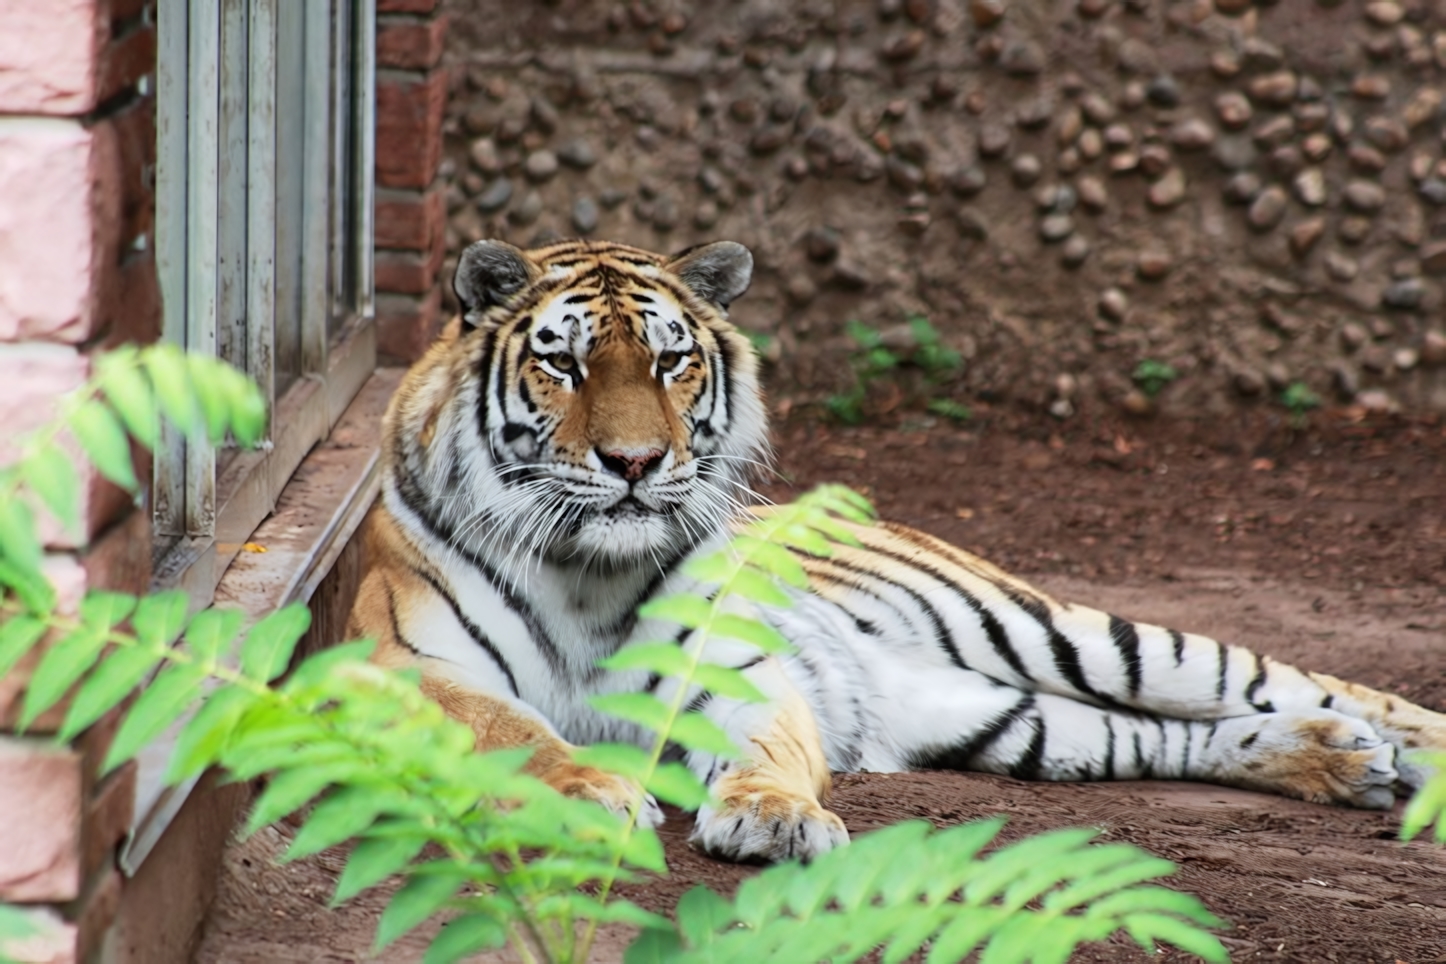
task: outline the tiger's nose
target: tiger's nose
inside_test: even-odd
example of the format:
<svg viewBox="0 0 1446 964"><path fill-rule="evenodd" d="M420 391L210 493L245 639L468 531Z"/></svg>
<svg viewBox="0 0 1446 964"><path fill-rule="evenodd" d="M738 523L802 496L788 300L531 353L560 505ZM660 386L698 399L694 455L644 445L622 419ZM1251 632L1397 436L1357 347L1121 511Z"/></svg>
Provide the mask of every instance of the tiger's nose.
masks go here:
<svg viewBox="0 0 1446 964"><path fill-rule="evenodd" d="M639 452L635 450L617 450L609 452L598 450L598 454L603 466L609 471L629 481L636 481L657 467L666 454L663 450L654 448Z"/></svg>

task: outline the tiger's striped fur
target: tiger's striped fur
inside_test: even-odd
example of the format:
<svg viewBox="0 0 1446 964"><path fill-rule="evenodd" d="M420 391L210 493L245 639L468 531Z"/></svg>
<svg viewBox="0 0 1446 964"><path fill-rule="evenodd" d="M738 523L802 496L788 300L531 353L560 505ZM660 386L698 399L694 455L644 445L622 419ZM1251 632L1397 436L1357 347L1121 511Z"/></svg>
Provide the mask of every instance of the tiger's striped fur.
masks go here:
<svg viewBox="0 0 1446 964"><path fill-rule="evenodd" d="M637 791L623 780L572 763L569 746L601 740L642 741L644 732L589 708L589 694L649 690L667 698L675 681L598 668L596 662L631 641L674 637L688 645L687 631L636 616L639 604L659 594L691 589L679 563L726 540L729 522L745 511L749 471L767 453L766 424L751 346L726 320L726 305L748 286L752 258L742 246L722 241L669 258L616 244L570 241L526 253L500 242L479 242L463 253L455 284L464 312L406 377L386 416L384 493L368 524L369 565L348 629L380 640L375 660L390 666L420 666L425 690L476 731L478 747L533 746L532 770L561 790L622 809ZM1382 808L1424 775L1394 757L1407 746L1446 748L1446 717L1370 690L1287 666L1242 648L1056 601L978 558L920 532L888 524L857 530L862 546L803 561L813 588L788 609L746 609L781 630L798 648L784 659L710 640L707 659L739 666L770 701L754 705L693 693L688 697L750 753L740 764L692 752L686 762L711 785L717 805L700 812L693 839L710 852L742 860L809 856L848 841L841 822L823 806L831 771L949 767L1056 780L1175 777L1250 787L1320 802Z"/></svg>

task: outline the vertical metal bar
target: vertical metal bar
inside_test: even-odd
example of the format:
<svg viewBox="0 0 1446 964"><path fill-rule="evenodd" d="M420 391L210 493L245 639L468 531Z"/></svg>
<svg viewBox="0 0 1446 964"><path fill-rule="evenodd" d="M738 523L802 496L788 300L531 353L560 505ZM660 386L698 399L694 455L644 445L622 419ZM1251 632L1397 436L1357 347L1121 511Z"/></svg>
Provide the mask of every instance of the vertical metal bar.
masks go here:
<svg viewBox="0 0 1446 964"><path fill-rule="evenodd" d="M304 48L304 102L302 228L302 279L301 348L302 374L325 375L328 343L330 255L332 40L332 0L305 0Z"/></svg>
<svg viewBox="0 0 1446 964"><path fill-rule="evenodd" d="M374 252L376 61L376 0L355 0L357 21L356 42L357 58L354 93L355 129L353 166L355 218L353 245L355 291L354 310L363 317L374 317Z"/></svg>
<svg viewBox="0 0 1446 964"><path fill-rule="evenodd" d="M192 5L189 21L189 64L187 214L187 349L214 356L217 342L217 253L218 179L221 21L219 5L207 0ZM185 513L187 533L195 538L214 535L215 507L215 452L210 446L193 440L186 448L187 495Z"/></svg>
<svg viewBox="0 0 1446 964"><path fill-rule="evenodd" d="M305 85L304 81L305 43L305 10L301 0L286 0L278 5L276 149L276 247L275 282L276 326L273 358L277 378L276 391L281 394L301 372L300 335L303 281L302 273L304 173Z"/></svg>
<svg viewBox="0 0 1446 964"><path fill-rule="evenodd" d="M220 149L217 161L217 355L234 366L245 368L248 360L247 311L247 250L248 208L247 197L248 155L248 0L221 0L221 35L219 79L220 99L219 123Z"/></svg>
<svg viewBox="0 0 1446 964"><path fill-rule="evenodd" d="M277 161L277 0L251 0L249 46L247 176L247 219L246 370L261 388L270 413L275 407L275 340L276 318L275 279L277 205L276 175Z"/></svg>
<svg viewBox="0 0 1446 964"><path fill-rule="evenodd" d="M157 133L155 250L162 301L162 336L165 341L182 346L186 345L187 271L187 174L188 0L159 0L157 11L157 82L156 101ZM157 536L179 537L185 535L185 438L179 433L164 425L154 464L153 493L153 526Z"/></svg>
<svg viewBox="0 0 1446 964"><path fill-rule="evenodd" d="M331 258L329 331L349 313L352 269L353 265L348 244L353 208L344 200L352 195L351 146L354 117L350 108L353 91L353 0L333 0L332 21L332 86L330 104L332 133L331 168Z"/></svg>

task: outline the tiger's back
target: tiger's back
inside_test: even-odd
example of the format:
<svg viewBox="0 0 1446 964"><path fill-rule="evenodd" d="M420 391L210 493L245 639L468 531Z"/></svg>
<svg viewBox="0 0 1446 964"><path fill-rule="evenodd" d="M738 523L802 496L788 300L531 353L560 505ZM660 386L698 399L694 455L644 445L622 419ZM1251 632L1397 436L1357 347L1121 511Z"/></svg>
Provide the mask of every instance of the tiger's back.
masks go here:
<svg viewBox="0 0 1446 964"><path fill-rule="evenodd" d="M479 242L463 254L455 284L464 312L408 375L386 415L384 492L368 526L370 561L349 630L380 639L376 660L388 666L420 665L426 690L478 733L478 746L533 745L533 770L562 790L619 808L637 791L624 780L571 763L570 746L601 739L642 739L640 732L589 708L592 693L651 690L665 697L674 681L598 668L597 661L632 641L673 637L690 646L688 630L637 617L638 605L661 593L697 589L681 571L688 556L718 547L747 503L750 470L766 459L767 429L752 348L726 320L726 306L747 288L752 259L743 247L722 241L668 258L620 245L575 241L527 253L498 242ZM822 806L830 770L952 767L1051 779L1186 777L1253 787L1324 802L1389 807L1398 777L1416 783L1422 774L1395 765L1396 748L1446 745L1446 719L1427 710L1208 639L1061 603L968 553L912 529L885 524L857 530L862 546L840 546L830 558L801 557L812 585L789 609L757 609L798 647L781 659L709 641L707 658L739 667L770 701L749 706L696 691L686 696L750 753L741 763L690 753L687 763L708 782L718 803L700 813L694 839L711 852L743 859L815 854L847 840L840 822Z"/></svg>

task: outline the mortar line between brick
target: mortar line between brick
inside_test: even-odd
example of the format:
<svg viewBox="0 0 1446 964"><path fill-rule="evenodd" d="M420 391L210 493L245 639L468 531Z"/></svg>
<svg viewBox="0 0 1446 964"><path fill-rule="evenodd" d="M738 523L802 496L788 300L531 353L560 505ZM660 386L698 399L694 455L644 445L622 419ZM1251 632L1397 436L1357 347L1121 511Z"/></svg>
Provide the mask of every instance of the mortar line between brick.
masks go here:
<svg viewBox="0 0 1446 964"><path fill-rule="evenodd" d="M28 114L0 114L0 136L11 134L20 134L71 131L78 128L85 129L82 118L70 116L63 117Z"/></svg>

